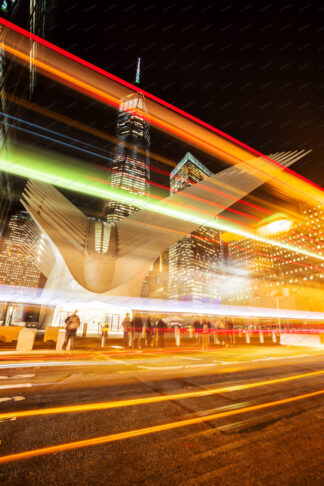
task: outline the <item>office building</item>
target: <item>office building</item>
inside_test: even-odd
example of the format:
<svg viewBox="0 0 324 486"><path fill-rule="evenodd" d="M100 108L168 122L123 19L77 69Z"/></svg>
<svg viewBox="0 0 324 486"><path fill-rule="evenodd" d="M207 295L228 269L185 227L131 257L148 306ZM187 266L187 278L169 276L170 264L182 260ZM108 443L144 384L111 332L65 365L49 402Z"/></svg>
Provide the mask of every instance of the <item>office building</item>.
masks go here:
<svg viewBox="0 0 324 486"><path fill-rule="evenodd" d="M4 241L3 250L0 256L0 284L3 285L17 287L39 287L43 281L41 273L37 266L37 256L41 251L44 237L36 224L26 211L21 211L9 217L8 232Z"/></svg>
<svg viewBox="0 0 324 486"><path fill-rule="evenodd" d="M181 240L170 247L169 252L169 270L168 295L169 299L184 300L195 302L219 301L218 275L220 267L220 235L219 231L206 227L200 226L197 230L181 239ZM188 152L181 161L170 174L170 185L171 195L212 175L211 171L189 152Z"/></svg>
<svg viewBox="0 0 324 486"><path fill-rule="evenodd" d="M117 140L115 148L114 158L111 169L110 182L112 186L126 191L128 195L132 195L145 199L149 194L150 164L149 150L150 146L150 128L146 117L147 112L144 95L136 92L129 95L121 101L117 118L116 137ZM111 200L104 203L104 209L108 223L113 223L119 221L137 210L134 206L128 205ZM137 65L135 84L139 84L140 80L140 58Z"/></svg>

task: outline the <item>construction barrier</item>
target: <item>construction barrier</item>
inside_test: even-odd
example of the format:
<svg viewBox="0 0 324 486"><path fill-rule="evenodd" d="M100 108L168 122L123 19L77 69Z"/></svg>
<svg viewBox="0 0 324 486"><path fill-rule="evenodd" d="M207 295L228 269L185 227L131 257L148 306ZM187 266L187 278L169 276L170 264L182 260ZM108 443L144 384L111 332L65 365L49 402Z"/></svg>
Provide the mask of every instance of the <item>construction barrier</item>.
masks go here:
<svg viewBox="0 0 324 486"><path fill-rule="evenodd" d="M36 334L36 329L27 328L23 328L19 333L16 349L17 351L26 352L31 351L33 348L34 343Z"/></svg>
<svg viewBox="0 0 324 486"><path fill-rule="evenodd" d="M51 341L57 342L59 329L60 330L65 330L65 328L63 327L59 327L50 326L46 327L44 338L44 342Z"/></svg>
<svg viewBox="0 0 324 486"><path fill-rule="evenodd" d="M0 329L0 341L7 342L18 341L18 337L20 332L23 328L19 326L1 326Z"/></svg>

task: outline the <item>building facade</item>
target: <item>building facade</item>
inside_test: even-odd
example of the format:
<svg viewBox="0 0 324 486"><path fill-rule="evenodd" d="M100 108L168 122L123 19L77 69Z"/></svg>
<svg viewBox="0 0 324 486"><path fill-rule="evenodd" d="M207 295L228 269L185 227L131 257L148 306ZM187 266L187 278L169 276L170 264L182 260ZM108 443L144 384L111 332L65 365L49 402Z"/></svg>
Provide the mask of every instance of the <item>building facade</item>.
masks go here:
<svg viewBox="0 0 324 486"><path fill-rule="evenodd" d="M147 118L147 112L144 95L140 93L132 93L121 101L117 118L116 137L116 143L113 164L112 162L110 180L111 186L127 191L128 195L132 194L143 199L149 196L150 164L150 128ZM119 221L137 210L136 207L111 200L105 203L104 207L107 223L113 223ZM137 67L135 83L139 85L140 62L139 58Z"/></svg>
<svg viewBox="0 0 324 486"><path fill-rule="evenodd" d="M37 288L44 285L42 275L37 265L37 258L42 249L43 237L38 227L26 211L20 211L10 217L7 234L4 240L4 247L0 257L0 285L16 287L33 287Z"/></svg>
<svg viewBox="0 0 324 486"><path fill-rule="evenodd" d="M186 300L194 302L207 302L219 300L218 276L220 265L220 235L219 231L206 227L200 226L196 231L186 236L178 242L170 247L169 252L169 265L168 298L178 300ZM212 175L212 172L190 153L188 152L181 161L170 174L170 185L171 195Z"/></svg>
<svg viewBox="0 0 324 486"><path fill-rule="evenodd" d="M239 241L233 242L228 245L228 266L238 278L247 277L246 284L240 289L232 288L232 294L229 300L235 303L250 303L255 296L267 298L284 294L297 296L299 294L304 296L304 300L310 300L307 296L310 291L314 294L322 285L324 277L324 263L307 255L299 254L292 250L245 238ZM320 255L324 255L324 210L321 204L311 208L304 205L299 208L299 216L292 221L289 230L277 232L271 236L272 241L283 243L306 249Z"/></svg>

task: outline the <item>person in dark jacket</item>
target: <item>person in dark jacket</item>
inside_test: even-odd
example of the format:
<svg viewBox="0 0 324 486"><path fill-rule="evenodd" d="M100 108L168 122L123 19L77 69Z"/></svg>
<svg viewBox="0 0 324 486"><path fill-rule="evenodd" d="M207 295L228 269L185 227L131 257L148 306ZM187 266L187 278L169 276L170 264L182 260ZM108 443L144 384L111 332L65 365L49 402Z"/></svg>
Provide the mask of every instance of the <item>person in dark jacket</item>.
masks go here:
<svg viewBox="0 0 324 486"><path fill-rule="evenodd" d="M123 329L124 333L123 340L125 349L126 347L127 349L130 345L131 339L131 334L132 330L131 325L131 321L129 315L129 313L126 313L126 316L123 321L122 324Z"/></svg>
<svg viewBox="0 0 324 486"><path fill-rule="evenodd" d="M197 317L193 324L195 335L195 344L199 344L201 340L201 326L200 321Z"/></svg>
<svg viewBox="0 0 324 486"><path fill-rule="evenodd" d="M160 348L164 348L164 341L165 333L167 329L167 324L163 320L161 316L160 316L157 324L158 334L158 340L159 346Z"/></svg>
<svg viewBox="0 0 324 486"><path fill-rule="evenodd" d="M77 316L78 311L76 310L75 309L74 313L65 320L66 326L66 331L65 340L63 345L62 350L66 350L69 341L70 339L70 349L72 350L74 347L74 340L77 330L80 325L80 319L78 315Z"/></svg>
<svg viewBox="0 0 324 486"><path fill-rule="evenodd" d="M133 347L135 347L136 338L137 340L138 348L141 348L141 340L143 332L143 320L140 314L136 313L132 321L133 337Z"/></svg>
<svg viewBox="0 0 324 486"><path fill-rule="evenodd" d="M152 325L150 316L148 316L146 326L146 330L147 346L150 347L152 343L154 333L154 329Z"/></svg>

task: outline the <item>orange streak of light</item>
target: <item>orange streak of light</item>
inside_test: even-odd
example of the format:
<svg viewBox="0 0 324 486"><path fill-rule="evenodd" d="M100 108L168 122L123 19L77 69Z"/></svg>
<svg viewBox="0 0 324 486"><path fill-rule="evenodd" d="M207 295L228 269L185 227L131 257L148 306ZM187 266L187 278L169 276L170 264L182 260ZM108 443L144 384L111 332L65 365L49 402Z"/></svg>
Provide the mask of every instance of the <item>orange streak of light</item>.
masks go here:
<svg viewBox="0 0 324 486"><path fill-rule="evenodd" d="M215 420L223 418L264 409L272 407L286 404L300 400L322 395L324 394L324 389L317 391L266 403L250 406L240 409L232 410L184 420L129 431L88 439L37 449L14 454L11 454L0 457L0 464L17 461L64 451L109 443L127 439L170 430L187 426Z"/></svg>
<svg viewBox="0 0 324 486"><path fill-rule="evenodd" d="M284 186L286 190L294 193L298 192L300 197L307 200L311 197L320 202L324 202L323 190L312 186L308 181L298 179L286 170L282 172L280 164L267 157L251 157L251 153L219 137L218 144L220 144L225 148L222 148L211 140L216 135L208 133L200 136L194 135L190 132L181 128L174 123L170 123L159 116L155 116L151 112L149 116L143 111L138 109L130 111L135 115L145 118L149 122L162 129L203 149L216 155L222 159L235 164L240 162L244 164L248 170L256 176L262 179L266 176L267 180L275 185ZM44 62L37 59L31 59L29 55L3 43L2 48L24 62L28 63L32 62L40 69L48 73L56 79L63 79L70 86L76 87L82 92L92 96L101 101L106 102L117 108L120 102L119 98L91 85ZM200 127L195 129L199 131ZM205 140L208 136L209 140Z"/></svg>
<svg viewBox="0 0 324 486"><path fill-rule="evenodd" d="M140 398L108 402L101 402L88 404L65 406L42 409L29 410L14 412L0 413L0 420L14 418L23 418L35 416L81 412L119 408L131 406L142 405L175 400L213 395L220 393L238 391L254 388L301 379L324 374L324 370L296 375L259 382L212 389L195 391L162 396Z"/></svg>

